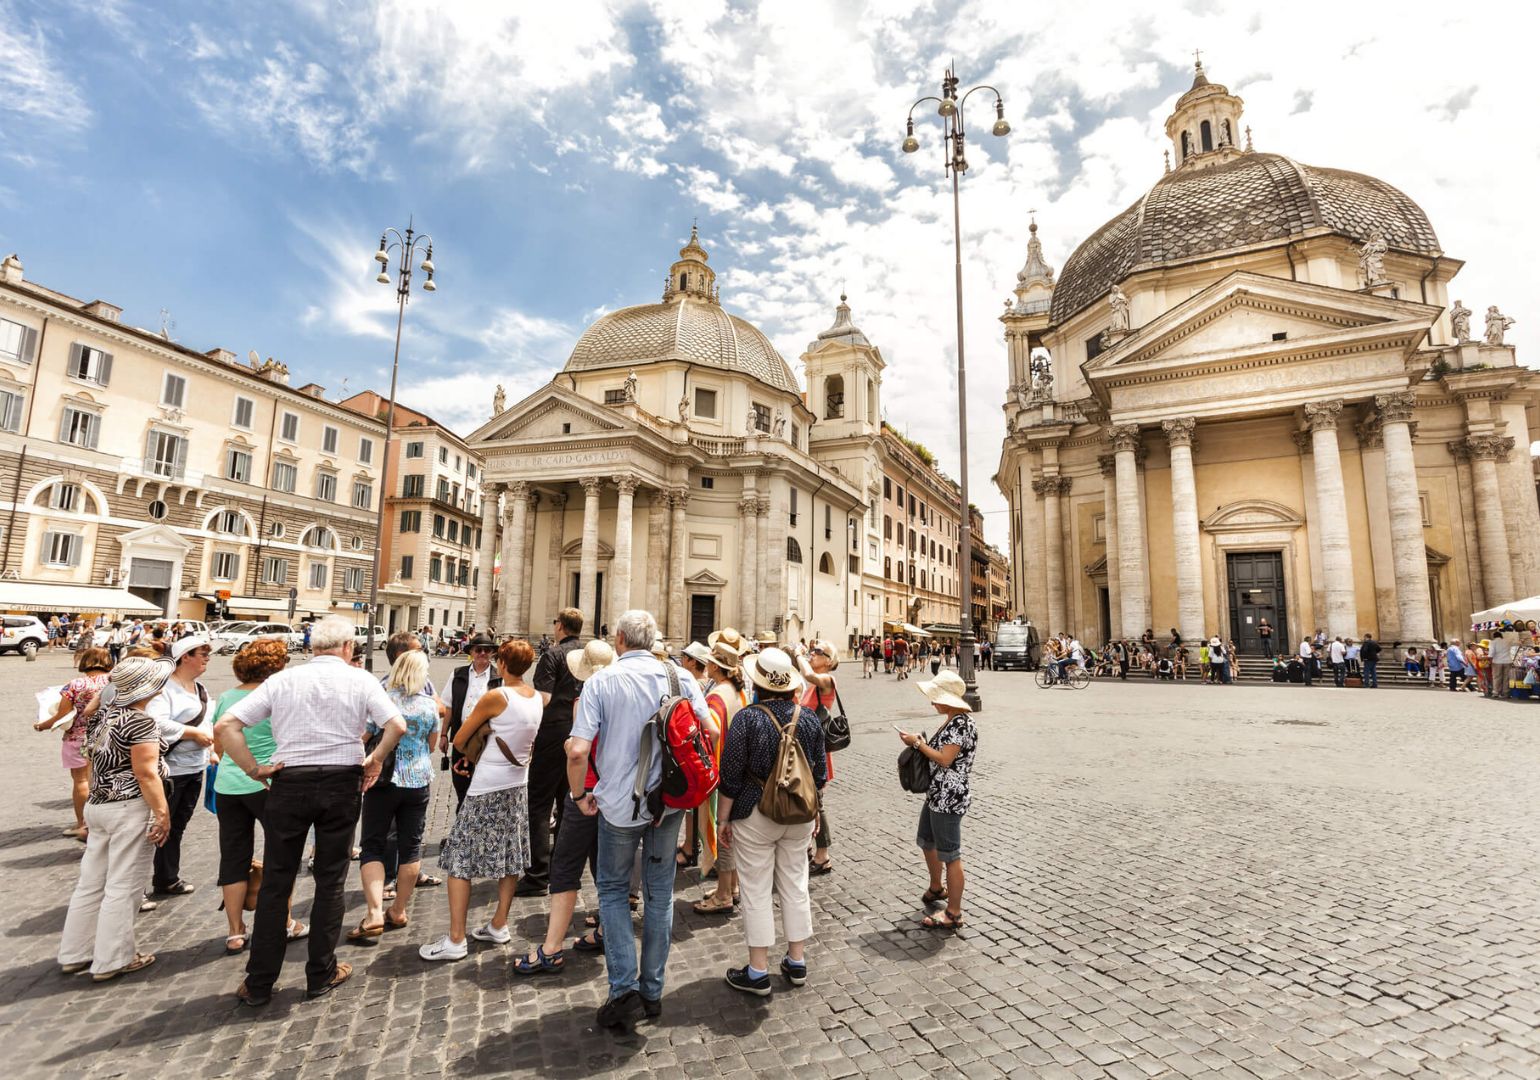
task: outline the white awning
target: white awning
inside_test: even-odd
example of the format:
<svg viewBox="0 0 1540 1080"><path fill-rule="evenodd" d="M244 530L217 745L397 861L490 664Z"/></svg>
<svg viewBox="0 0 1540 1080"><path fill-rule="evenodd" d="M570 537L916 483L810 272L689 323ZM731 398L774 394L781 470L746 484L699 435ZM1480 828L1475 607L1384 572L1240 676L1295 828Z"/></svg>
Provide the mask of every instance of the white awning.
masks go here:
<svg viewBox="0 0 1540 1080"><path fill-rule="evenodd" d="M289 600L285 598L274 598L231 596L228 600L224 601L227 613L243 613L280 614L286 617L289 609ZM296 603L296 616L326 614L330 612L317 612L302 604ZM217 597L212 594L197 594L198 597L211 603L217 602Z"/></svg>
<svg viewBox="0 0 1540 1080"><path fill-rule="evenodd" d="M9 611L58 612L85 614L110 613L149 614L159 615L163 613L161 608L124 589L109 587L60 583L32 583L0 581L0 610Z"/></svg>
<svg viewBox="0 0 1540 1080"><path fill-rule="evenodd" d="M886 620L885 625L889 627L895 627L900 629L910 636L930 638L933 634L919 627L909 623L892 620Z"/></svg>

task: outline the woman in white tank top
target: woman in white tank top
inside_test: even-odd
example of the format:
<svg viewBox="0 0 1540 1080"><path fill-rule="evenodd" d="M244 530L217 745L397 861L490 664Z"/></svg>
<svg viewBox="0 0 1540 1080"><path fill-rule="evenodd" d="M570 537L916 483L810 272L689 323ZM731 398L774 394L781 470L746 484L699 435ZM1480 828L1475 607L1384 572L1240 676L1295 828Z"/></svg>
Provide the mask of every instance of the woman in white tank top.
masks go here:
<svg viewBox="0 0 1540 1080"><path fill-rule="evenodd" d="M715 755L720 763L721 750L734 717L748 702L741 669L741 658L735 649L723 642L718 642L712 649L712 657L706 666L707 673L715 682L707 697L707 704L711 715L720 730L713 740ZM715 814L716 798L714 793L709 804L712 837L716 840L714 858L703 868L703 872L716 871L716 886L714 891L692 906L698 914L728 914L736 908L738 898L736 866L730 846L721 841Z"/></svg>
<svg viewBox="0 0 1540 1080"><path fill-rule="evenodd" d="M466 796L440 854L440 865L448 877L449 933L419 949L424 960L460 960L469 953L466 930L472 878L497 877L499 900L490 921L469 933L478 940L502 944L511 939L507 921L517 881L530 863L527 785L529 758L548 694L534 690L522 679L534 661L534 649L524 640L506 641L496 652L503 687L485 692L455 736L455 746L463 752L470 737L484 725L491 726Z"/></svg>

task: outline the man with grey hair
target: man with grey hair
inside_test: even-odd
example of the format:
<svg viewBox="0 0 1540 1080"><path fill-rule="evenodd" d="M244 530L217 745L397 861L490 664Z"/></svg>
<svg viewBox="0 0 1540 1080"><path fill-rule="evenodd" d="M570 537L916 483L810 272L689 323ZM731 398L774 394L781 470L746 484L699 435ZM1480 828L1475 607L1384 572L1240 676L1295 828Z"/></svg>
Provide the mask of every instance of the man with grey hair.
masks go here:
<svg viewBox="0 0 1540 1080"><path fill-rule="evenodd" d="M643 738L657 738L648 725L671 692L670 667L701 724L709 718L705 699L693 675L651 655L658 632L655 616L645 610L629 610L616 620L613 644L619 658L600 675L584 684L581 703L566 745L569 794L582 814L599 815L597 880L609 990L608 1002L598 1010L598 1022L603 1027L624 1028L644 1013L653 1019L661 1015L664 972L669 954L673 916L674 854L682 811L666 810L654 821L646 801L633 798L638 780L643 791L655 790L661 778L662 761L655 745L649 755L648 776L638 778ZM642 877L644 905L640 971L627 894L639 844L644 855ZM591 794L584 790L590 752L597 740L594 760L598 781Z"/></svg>
<svg viewBox="0 0 1540 1080"><path fill-rule="evenodd" d="M351 965L335 961L335 952L343 919L343 891L362 792L378 778L383 765L407 727L375 676L349 664L354 645L354 625L338 616L328 616L316 623L310 636L314 658L304 665L276 673L222 715L215 729L224 751L243 772L269 788L264 811L264 879L257 906L246 977L236 994L241 1003L258 1007L269 1002L284 959L290 895L301 864L307 833L315 828L314 897L307 972L307 998L324 996L351 976ZM245 729L269 718L275 747L271 764L258 766L246 742ZM384 731L376 747L365 756L363 739L370 722Z"/></svg>

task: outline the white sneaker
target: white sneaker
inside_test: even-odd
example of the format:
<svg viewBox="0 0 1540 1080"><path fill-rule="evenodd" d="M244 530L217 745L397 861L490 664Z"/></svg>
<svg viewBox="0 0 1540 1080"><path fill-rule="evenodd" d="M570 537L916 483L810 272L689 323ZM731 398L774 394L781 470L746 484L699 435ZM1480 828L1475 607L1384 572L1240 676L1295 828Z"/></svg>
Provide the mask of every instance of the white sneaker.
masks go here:
<svg viewBox="0 0 1540 1080"><path fill-rule="evenodd" d="M493 927L490 922L470 931L469 936L479 941L501 944L508 944L511 940L511 932L506 926L500 930Z"/></svg>
<svg viewBox="0 0 1540 1080"><path fill-rule="evenodd" d="M465 958L468 954L468 946L466 942L454 943L447 934L439 939L421 947L419 953L421 958L428 961L457 961Z"/></svg>

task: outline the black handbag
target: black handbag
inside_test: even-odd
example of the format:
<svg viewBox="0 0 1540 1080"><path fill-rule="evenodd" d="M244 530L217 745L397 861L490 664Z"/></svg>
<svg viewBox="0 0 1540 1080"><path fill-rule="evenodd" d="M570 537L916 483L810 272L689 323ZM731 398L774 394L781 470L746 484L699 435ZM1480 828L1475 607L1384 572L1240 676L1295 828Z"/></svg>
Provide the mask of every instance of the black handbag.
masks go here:
<svg viewBox="0 0 1540 1080"><path fill-rule="evenodd" d="M832 715L825 706L819 705L815 711L821 724L824 734L826 750L834 752L847 748L851 742L851 735L849 723L844 711L842 702L836 687L836 700L838 713Z"/></svg>
<svg viewBox="0 0 1540 1080"><path fill-rule="evenodd" d="M907 745L898 757L898 771L901 787L907 792L923 794L928 792L932 777L932 763L917 747ZM925 741L926 735L921 731L920 736L921 742Z"/></svg>

